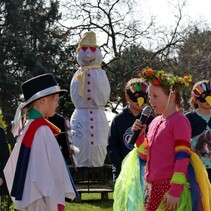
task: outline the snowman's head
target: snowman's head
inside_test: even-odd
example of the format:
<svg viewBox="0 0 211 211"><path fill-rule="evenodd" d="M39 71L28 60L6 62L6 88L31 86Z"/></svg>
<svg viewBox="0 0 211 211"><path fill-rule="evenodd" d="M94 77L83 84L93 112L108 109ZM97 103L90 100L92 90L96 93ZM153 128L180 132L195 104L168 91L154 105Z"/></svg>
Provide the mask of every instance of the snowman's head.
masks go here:
<svg viewBox="0 0 211 211"><path fill-rule="evenodd" d="M95 64L100 65L102 62L102 55L99 47L96 43L96 36L94 32L87 32L81 39L77 48L77 60L80 66L84 66L97 65Z"/></svg>
<svg viewBox="0 0 211 211"><path fill-rule="evenodd" d="M81 47L77 55L77 62L78 62L80 66L88 66L97 64L101 64L102 62L102 55L100 49L97 47Z"/></svg>

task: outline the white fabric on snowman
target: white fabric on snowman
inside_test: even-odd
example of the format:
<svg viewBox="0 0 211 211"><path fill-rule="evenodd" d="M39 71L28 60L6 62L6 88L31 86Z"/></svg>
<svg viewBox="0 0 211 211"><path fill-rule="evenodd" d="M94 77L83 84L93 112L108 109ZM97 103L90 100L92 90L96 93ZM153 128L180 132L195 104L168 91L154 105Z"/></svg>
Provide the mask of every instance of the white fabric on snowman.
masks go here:
<svg viewBox="0 0 211 211"><path fill-rule="evenodd" d="M90 32L84 36L79 44L77 58L78 63L80 67L74 75L70 85L70 93L71 99L75 106L75 110L72 115L70 120L71 126L71 138L74 145L80 149L80 152L76 154L76 156L78 167L86 166L91 167L96 167L103 166L105 158L107 153L106 149L109 126L104 110L104 108L109 99L110 93L110 85L105 71L101 68L102 56L100 49L96 44L95 32ZM93 45L87 42L90 40Z"/></svg>

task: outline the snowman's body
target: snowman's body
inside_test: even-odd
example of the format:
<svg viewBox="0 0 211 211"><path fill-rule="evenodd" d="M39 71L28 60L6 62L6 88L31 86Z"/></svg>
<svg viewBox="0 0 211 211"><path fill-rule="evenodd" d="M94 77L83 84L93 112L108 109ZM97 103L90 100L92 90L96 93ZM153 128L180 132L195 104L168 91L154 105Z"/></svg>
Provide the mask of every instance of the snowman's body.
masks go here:
<svg viewBox="0 0 211 211"><path fill-rule="evenodd" d="M80 149L80 152L75 154L76 161L77 167L87 166L88 167L96 167L103 166L106 155L107 137L108 139L109 125L104 111L104 107L109 99L110 91L110 85L106 74L104 70L100 67L102 60L102 55L98 47L82 47L79 51L77 56L77 60L80 66L80 68L74 75L70 85L70 91L71 99L75 106L75 109L71 117L70 124L71 122L71 137L74 145Z"/></svg>

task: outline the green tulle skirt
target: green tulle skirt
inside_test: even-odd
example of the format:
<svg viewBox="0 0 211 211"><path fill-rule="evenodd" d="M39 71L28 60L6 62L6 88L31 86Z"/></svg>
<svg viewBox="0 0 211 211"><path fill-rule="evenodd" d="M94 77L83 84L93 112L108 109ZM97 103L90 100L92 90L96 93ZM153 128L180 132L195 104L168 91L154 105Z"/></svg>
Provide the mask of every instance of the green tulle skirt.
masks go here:
<svg viewBox="0 0 211 211"><path fill-rule="evenodd" d="M144 174L145 162L139 158L137 148L134 148L125 158L122 164L122 169L119 176L116 181L113 195L114 199L113 210L116 211L145 211L144 204L145 201L144 190L145 183L144 178ZM199 189L199 198L198 202L194 203L193 199L196 194L193 190L193 181L190 183L187 181L183 183L183 190L182 194L180 198L180 204L178 208L173 211L211 211L211 186L204 166L199 157L193 152L191 152L190 163L193 168L193 172L195 180L195 185L197 185ZM166 204L162 200L157 210L158 211L166 211ZM190 175L187 176L190 178Z"/></svg>
<svg viewBox="0 0 211 211"><path fill-rule="evenodd" d="M145 162L144 162L140 160L138 155L137 148L135 148L127 155L122 164L122 169L120 174L116 181L114 189L113 197L114 199L113 210L116 211L137 211L144 210L144 194L143 196L144 190L144 172Z"/></svg>

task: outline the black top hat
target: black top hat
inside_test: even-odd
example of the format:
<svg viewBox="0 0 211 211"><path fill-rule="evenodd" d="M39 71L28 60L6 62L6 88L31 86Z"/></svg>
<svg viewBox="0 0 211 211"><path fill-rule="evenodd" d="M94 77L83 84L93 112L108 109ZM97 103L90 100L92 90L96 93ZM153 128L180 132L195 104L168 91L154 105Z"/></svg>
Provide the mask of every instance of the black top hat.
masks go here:
<svg viewBox="0 0 211 211"><path fill-rule="evenodd" d="M32 78L24 82L21 86L22 91L24 96L25 101L22 106L23 107L24 107L36 100L43 97L53 94L60 93L62 94L67 93L67 90L63 89L60 88L52 74L48 73L46 73Z"/></svg>

